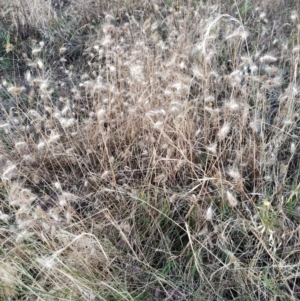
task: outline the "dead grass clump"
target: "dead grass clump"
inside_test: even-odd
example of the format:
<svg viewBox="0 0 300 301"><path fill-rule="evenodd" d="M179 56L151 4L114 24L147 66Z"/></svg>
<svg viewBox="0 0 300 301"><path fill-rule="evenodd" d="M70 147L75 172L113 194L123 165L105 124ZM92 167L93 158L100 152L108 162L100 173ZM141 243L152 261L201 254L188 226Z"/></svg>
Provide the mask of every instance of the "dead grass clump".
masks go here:
<svg viewBox="0 0 300 301"><path fill-rule="evenodd" d="M298 204L299 178L299 99L297 17L296 4L291 16L283 12L274 29L268 1L258 6L252 1L237 1L232 5L186 1L175 3L130 1L126 3L83 1L16 1L5 5L5 29L0 30L2 61L1 75L0 156L1 179L0 188L1 294L7 298L23 299L138 300L265 300L272 298L298 299L299 291L297 268L299 208ZM27 35L17 34L20 24L32 28L34 33ZM279 10L283 4L278 1L271 4ZM288 24L290 31L282 29Z"/></svg>

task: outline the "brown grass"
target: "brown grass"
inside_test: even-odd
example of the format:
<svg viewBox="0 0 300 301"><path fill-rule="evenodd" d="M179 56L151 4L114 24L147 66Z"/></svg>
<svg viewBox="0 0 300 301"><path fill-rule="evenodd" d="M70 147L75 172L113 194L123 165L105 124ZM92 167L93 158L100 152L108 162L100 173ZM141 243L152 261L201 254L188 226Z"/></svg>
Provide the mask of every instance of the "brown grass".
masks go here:
<svg viewBox="0 0 300 301"><path fill-rule="evenodd" d="M96 1L0 0L0 56L1 98L0 151L1 168L0 205L0 295L3 300L298 300L300 296L299 257L299 115L299 5L297 1L199 1Z"/></svg>

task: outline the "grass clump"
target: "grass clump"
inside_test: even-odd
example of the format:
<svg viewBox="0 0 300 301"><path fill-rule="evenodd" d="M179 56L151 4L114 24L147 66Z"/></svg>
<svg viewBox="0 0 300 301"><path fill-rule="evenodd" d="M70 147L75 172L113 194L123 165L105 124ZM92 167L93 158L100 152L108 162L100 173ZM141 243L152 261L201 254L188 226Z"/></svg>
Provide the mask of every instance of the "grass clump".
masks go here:
<svg viewBox="0 0 300 301"><path fill-rule="evenodd" d="M0 195L0 296L4 300L296 300L300 295L299 268L299 144L299 81L298 77L299 37L299 7L297 1L151 1L84 1L0 0L0 71L1 85L0 164L1 172Z"/></svg>

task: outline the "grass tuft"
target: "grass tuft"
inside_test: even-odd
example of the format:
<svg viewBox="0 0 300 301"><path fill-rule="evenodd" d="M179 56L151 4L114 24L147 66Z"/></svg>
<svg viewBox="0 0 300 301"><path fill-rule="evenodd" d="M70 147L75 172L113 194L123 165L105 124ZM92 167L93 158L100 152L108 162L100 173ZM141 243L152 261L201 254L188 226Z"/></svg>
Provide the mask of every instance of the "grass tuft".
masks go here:
<svg viewBox="0 0 300 301"><path fill-rule="evenodd" d="M297 1L193 1L134 1L0 0L0 295L3 300L263 300L296 300L300 299L299 260L299 140L300 119L298 62L299 50L299 6Z"/></svg>

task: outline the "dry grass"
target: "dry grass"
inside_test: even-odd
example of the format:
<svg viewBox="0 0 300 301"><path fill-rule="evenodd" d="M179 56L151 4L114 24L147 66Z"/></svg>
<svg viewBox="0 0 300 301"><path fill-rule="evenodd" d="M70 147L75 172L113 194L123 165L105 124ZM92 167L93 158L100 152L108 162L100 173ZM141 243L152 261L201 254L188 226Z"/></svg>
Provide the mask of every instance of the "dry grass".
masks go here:
<svg viewBox="0 0 300 301"><path fill-rule="evenodd" d="M126 1L0 0L0 69L1 83L0 166L1 170L0 203L0 295L2 300L293 300L300 299L299 230L300 212L299 197L299 128L300 124L299 79L300 26L298 1L191 1Z"/></svg>

